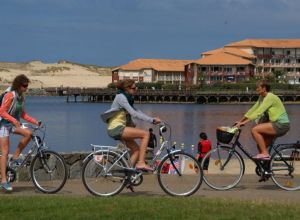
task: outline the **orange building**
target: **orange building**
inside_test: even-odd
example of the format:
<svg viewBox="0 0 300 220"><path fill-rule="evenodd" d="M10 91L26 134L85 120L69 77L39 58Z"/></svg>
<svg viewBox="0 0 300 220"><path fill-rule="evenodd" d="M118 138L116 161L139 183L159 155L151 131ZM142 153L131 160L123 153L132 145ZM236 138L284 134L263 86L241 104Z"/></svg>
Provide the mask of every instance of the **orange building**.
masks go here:
<svg viewBox="0 0 300 220"><path fill-rule="evenodd" d="M179 60L157 59L137 59L128 63L117 68L112 71L112 82L117 82L118 80L129 79L133 79L138 82L161 82L167 84L167 83L172 84L180 84L185 82L185 71L184 66L193 60Z"/></svg>

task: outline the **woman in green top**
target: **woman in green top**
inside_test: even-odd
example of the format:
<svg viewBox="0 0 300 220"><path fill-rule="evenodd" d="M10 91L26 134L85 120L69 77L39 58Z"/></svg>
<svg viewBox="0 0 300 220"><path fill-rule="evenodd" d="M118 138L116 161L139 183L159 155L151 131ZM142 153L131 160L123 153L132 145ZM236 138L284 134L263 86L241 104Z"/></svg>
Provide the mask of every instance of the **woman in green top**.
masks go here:
<svg viewBox="0 0 300 220"><path fill-rule="evenodd" d="M260 95L258 100L255 104L244 116L240 121L236 122L236 126L239 127L244 125L250 121L254 120L259 121L257 125L252 128L251 131L252 135L258 146L259 150L259 154L254 157L254 159L268 160L270 157L267 147L271 144L272 140L276 137L282 136L287 133L290 128L290 125L287 112L282 102L279 97L270 92L270 85L265 81L259 81L256 85L256 92ZM264 117L264 121L260 120Z"/></svg>

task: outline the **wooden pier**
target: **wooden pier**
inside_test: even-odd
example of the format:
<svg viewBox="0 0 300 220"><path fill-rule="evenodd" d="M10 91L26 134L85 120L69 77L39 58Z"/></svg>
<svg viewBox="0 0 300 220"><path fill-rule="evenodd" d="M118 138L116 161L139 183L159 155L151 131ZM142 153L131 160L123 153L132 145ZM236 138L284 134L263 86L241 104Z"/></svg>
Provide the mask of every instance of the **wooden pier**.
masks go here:
<svg viewBox="0 0 300 220"><path fill-rule="evenodd" d="M244 103L253 102L257 101L258 97L256 92L227 91L215 92L205 91L183 90L172 91L166 90L138 90L135 96L135 101L141 103L196 103L200 104L219 103ZM66 102L98 102L103 103L108 102L112 102L116 94L116 90L110 89L77 88L50 88L46 89L47 94L53 95L66 96ZM278 95L283 102L300 103L300 91L275 91L274 93Z"/></svg>

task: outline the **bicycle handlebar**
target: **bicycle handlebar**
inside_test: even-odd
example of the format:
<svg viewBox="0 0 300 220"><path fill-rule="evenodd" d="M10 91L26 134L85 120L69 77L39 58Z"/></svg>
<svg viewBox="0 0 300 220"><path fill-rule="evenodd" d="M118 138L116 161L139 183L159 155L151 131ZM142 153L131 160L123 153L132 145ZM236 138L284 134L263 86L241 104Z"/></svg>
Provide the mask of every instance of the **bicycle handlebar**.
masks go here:
<svg viewBox="0 0 300 220"><path fill-rule="evenodd" d="M31 123L21 123L21 128L25 128L24 129L28 128L35 131L36 130L38 130L45 127L45 125L41 123L39 124L41 125L36 126L38 125L29 124Z"/></svg>

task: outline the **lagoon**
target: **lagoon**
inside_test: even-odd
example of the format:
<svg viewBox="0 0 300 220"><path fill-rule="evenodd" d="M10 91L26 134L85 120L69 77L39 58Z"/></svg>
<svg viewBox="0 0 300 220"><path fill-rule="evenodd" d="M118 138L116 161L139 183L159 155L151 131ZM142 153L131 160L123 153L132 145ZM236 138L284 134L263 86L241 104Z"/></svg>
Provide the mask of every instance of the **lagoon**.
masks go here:
<svg viewBox="0 0 300 220"><path fill-rule="evenodd" d="M46 142L51 149L61 152L88 151L91 150L90 144L114 145L117 143L106 134L106 124L101 121L99 114L110 108L111 103L67 103L65 97L26 97L26 111L46 124L47 128ZM187 151L192 152L191 145L197 145L199 132L205 131L215 146L216 142L216 136L215 131L217 126L231 126L235 121L240 119L246 111L250 108L251 104L208 104L204 105L198 104L136 104L135 106L147 114L154 116L158 116L163 120L170 124L172 128L172 140L177 142L178 145L184 144ZM300 113L299 109L300 105L294 104L290 104L286 106L291 122L291 129L287 135L278 139L276 143L283 142L293 142L300 139L297 125L300 125ZM252 154L256 153L256 148L250 133L251 123L243 128L240 141ZM152 127L157 135L157 128L153 125L148 124L140 121L137 125L147 129ZM17 143L16 137L12 137L12 149L14 149ZM193 153L197 153L195 148Z"/></svg>

